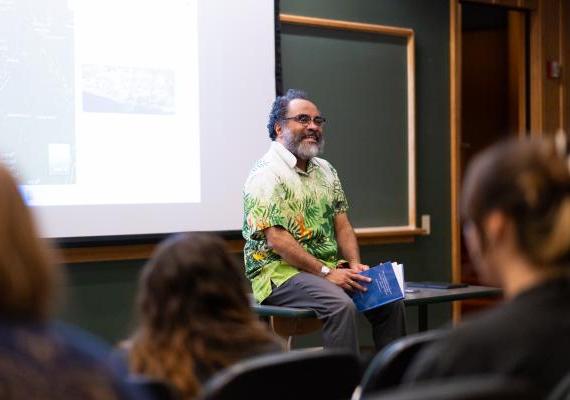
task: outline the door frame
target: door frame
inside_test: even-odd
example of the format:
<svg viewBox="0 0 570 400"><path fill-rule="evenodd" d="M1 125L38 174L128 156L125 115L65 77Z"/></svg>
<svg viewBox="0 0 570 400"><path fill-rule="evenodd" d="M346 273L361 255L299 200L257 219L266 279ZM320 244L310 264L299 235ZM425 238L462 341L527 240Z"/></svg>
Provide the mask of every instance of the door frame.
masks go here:
<svg viewBox="0 0 570 400"><path fill-rule="evenodd" d="M461 169L460 149L461 139L461 19L461 2L469 2L500 6L527 11L529 15L529 34L530 38L529 49L529 103L530 135L553 134L560 127L568 128L568 117L567 104L569 81L554 81L546 76L546 60L558 60L562 62L567 54L568 42L563 41L563 32L569 30L562 20L570 14L568 7L563 6L564 0L450 0L450 124L451 238L451 274L453 282L459 282L461 278L461 231L459 211L459 204ZM460 318L460 304L453 303L453 319L456 323Z"/></svg>

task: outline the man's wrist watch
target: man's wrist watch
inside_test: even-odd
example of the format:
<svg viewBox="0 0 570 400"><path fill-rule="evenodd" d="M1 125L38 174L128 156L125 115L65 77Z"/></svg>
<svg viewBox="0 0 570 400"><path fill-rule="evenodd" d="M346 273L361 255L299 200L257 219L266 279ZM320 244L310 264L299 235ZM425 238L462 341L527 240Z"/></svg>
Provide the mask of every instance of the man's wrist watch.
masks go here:
<svg viewBox="0 0 570 400"><path fill-rule="evenodd" d="M324 265L322 265L321 268L319 275L324 278L325 277L331 272L331 270L328 266Z"/></svg>

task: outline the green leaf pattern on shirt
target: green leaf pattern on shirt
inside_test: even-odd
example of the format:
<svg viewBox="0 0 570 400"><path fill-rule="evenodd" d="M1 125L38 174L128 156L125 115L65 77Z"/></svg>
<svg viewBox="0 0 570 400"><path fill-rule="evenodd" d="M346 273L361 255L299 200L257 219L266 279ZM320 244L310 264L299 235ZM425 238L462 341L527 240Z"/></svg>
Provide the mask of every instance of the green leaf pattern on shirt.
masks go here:
<svg viewBox="0 0 570 400"><path fill-rule="evenodd" d="M338 259L338 249L334 229L334 215L347 211L348 205L336 172L329 163L321 159L310 162L306 175L291 168L287 170L273 168L275 163L264 161L258 162L251 172L244 191L244 214L243 235L246 240L244 255L246 267L246 276L250 279L255 278L264 266L282 259L268 247L262 231L270 226L280 226L288 230L304 249L322 261L333 263Z"/></svg>

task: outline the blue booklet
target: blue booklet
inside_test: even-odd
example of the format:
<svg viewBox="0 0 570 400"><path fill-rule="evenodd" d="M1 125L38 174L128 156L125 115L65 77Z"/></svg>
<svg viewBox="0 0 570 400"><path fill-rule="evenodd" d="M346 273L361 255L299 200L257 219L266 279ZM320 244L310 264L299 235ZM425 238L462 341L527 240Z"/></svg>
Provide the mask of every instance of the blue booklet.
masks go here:
<svg viewBox="0 0 570 400"><path fill-rule="evenodd" d="M373 279L368 283L358 282L367 288L366 292L356 291L352 292L351 296L358 310L362 312L379 307L386 304L404 299L404 288L403 265L390 262L385 262L359 273Z"/></svg>

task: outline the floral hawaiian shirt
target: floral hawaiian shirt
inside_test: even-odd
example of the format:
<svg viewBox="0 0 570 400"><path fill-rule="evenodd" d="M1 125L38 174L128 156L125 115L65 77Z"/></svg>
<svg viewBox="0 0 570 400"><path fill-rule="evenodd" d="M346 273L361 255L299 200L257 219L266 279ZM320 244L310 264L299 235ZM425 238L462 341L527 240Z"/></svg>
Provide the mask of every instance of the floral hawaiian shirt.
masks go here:
<svg viewBox="0 0 570 400"><path fill-rule="evenodd" d="M298 273L298 269L287 263L268 247L263 230L273 226L280 226L288 230L305 250L329 266L334 267L341 261L338 256L338 248L335 236L334 221L335 215L346 212L348 208L347 201L335 169L326 160L315 157L309 161L306 172L296 167L296 157L279 143L274 141L269 150L254 166L246 182L244 189L244 214L243 235L246 241L244 252L246 275L251 282L255 299L260 302L269 296L272 290L272 283L277 287Z"/></svg>

